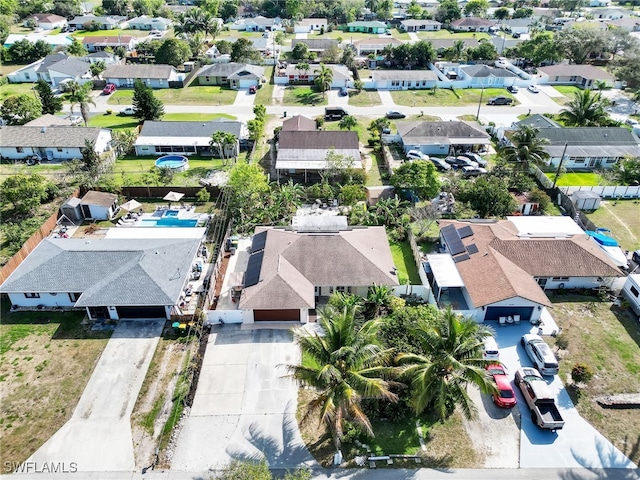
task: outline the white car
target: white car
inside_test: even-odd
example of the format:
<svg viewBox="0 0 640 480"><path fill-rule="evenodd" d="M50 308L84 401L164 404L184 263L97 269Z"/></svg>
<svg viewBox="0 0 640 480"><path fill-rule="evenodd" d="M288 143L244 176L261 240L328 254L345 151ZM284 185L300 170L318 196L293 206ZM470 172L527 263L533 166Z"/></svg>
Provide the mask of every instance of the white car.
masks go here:
<svg viewBox="0 0 640 480"><path fill-rule="evenodd" d="M488 361L499 361L499 351L497 343L493 336L486 336L483 340L483 360Z"/></svg>
<svg viewBox="0 0 640 480"><path fill-rule="evenodd" d="M542 375L549 376L557 375L559 371L559 366L556 358L550 348L539 335L531 334L526 334L521 337L521 344L524 348L528 356Z"/></svg>
<svg viewBox="0 0 640 480"><path fill-rule="evenodd" d="M131 116L135 115L136 110L135 107L131 106L128 106L120 110L120 114L123 115Z"/></svg>
<svg viewBox="0 0 640 480"><path fill-rule="evenodd" d="M406 155L408 160L429 160L429 156L424 154L421 152L417 150L410 150Z"/></svg>
<svg viewBox="0 0 640 480"><path fill-rule="evenodd" d="M539 89L536 85L529 85L526 89L533 93L539 93L540 90Z"/></svg>

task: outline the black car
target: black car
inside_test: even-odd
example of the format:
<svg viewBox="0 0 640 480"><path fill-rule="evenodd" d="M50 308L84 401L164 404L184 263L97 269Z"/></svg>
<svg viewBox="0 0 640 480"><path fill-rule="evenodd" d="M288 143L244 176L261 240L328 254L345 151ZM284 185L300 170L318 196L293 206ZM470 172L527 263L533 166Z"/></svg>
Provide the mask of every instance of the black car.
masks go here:
<svg viewBox="0 0 640 480"><path fill-rule="evenodd" d="M507 89L510 93L514 94L518 93L519 89L517 86L508 86Z"/></svg>
<svg viewBox="0 0 640 480"><path fill-rule="evenodd" d="M487 103L489 105L510 105L513 103L513 99L507 97L497 96L499 97L494 97L490 99Z"/></svg>
<svg viewBox="0 0 640 480"><path fill-rule="evenodd" d="M389 111L385 115L387 119L403 119L407 116L406 115L400 112L396 111Z"/></svg>
<svg viewBox="0 0 640 480"><path fill-rule="evenodd" d="M451 165L456 169L468 166L474 167L478 167L477 163L465 157L461 156L456 157L452 156L445 157L445 162Z"/></svg>

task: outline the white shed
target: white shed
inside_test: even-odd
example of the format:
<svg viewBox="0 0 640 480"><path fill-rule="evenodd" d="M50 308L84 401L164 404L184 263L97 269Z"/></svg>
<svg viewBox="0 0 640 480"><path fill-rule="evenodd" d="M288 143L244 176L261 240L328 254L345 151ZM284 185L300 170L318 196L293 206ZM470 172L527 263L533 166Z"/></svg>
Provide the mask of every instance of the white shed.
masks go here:
<svg viewBox="0 0 640 480"><path fill-rule="evenodd" d="M80 204L82 211L83 218L86 220L110 220L114 215L117 208L117 195L105 192L89 191L82 199Z"/></svg>
<svg viewBox="0 0 640 480"><path fill-rule="evenodd" d="M580 190L575 192L571 195L572 201L577 208L582 210L593 211L597 210L600 205L601 199L600 195L596 193L589 190Z"/></svg>

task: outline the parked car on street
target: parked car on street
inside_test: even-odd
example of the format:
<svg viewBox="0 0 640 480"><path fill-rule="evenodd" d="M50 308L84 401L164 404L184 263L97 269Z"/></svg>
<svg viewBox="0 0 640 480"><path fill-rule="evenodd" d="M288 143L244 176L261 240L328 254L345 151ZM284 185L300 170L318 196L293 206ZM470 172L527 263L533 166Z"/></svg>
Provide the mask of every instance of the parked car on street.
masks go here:
<svg viewBox="0 0 640 480"><path fill-rule="evenodd" d="M429 160L429 156L424 154L421 152L417 150L411 150L406 153L407 159L414 160Z"/></svg>
<svg viewBox="0 0 640 480"><path fill-rule="evenodd" d="M550 348L539 335L533 334L526 334L521 337L521 344L525 349L528 356L542 375L551 376L558 374L559 366L556 358Z"/></svg>
<svg viewBox="0 0 640 480"><path fill-rule="evenodd" d="M628 118L625 120L625 124L632 127L639 125L639 122L636 120L632 118Z"/></svg>
<svg viewBox="0 0 640 480"><path fill-rule="evenodd" d="M513 103L513 99L507 97L501 96L490 98L487 103L489 105L510 105Z"/></svg>
<svg viewBox="0 0 640 480"><path fill-rule="evenodd" d="M107 83L102 92L105 95L109 95L114 92L116 91L116 85L112 83Z"/></svg>
<svg viewBox="0 0 640 480"><path fill-rule="evenodd" d="M519 92L519 88L516 86L508 86L507 89L510 93L515 94Z"/></svg>
<svg viewBox="0 0 640 480"><path fill-rule="evenodd" d="M131 106L128 106L120 110L120 114L123 115L132 116L134 115L136 111L135 107Z"/></svg>
<svg viewBox="0 0 640 480"><path fill-rule="evenodd" d="M462 153L459 155L467 158L475 162L480 166L482 167L486 167L487 163L487 161L482 157L479 154L471 152L464 152L466 153Z"/></svg>
<svg viewBox="0 0 640 480"><path fill-rule="evenodd" d="M539 89L536 85L529 85L527 88L527 90L533 93L539 93L540 90Z"/></svg>
<svg viewBox="0 0 640 480"><path fill-rule="evenodd" d="M491 364L486 367L486 370L493 379L496 384L498 391L497 395L493 394L492 397L493 402L498 406L504 408L511 408L515 406L517 402L515 394L508 377L506 369L500 364Z"/></svg>
<svg viewBox="0 0 640 480"><path fill-rule="evenodd" d="M472 167L478 167L478 164L476 162L471 160L466 157L462 156L452 157L454 156L445 157L445 161L450 164L453 168Z"/></svg>
<svg viewBox="0 0 640 480"><path fill-rule="evenodd" d="M385 115L387 119L403 119L407 116L406 115L400 112L396 111L389 111Z"/></svg>

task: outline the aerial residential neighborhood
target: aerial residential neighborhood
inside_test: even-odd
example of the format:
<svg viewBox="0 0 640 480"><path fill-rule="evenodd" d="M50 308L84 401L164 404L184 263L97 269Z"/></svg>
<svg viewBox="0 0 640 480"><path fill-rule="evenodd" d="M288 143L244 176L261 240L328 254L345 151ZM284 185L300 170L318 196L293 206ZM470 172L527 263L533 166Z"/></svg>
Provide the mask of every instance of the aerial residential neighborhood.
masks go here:
<svg viewBox="0 0 640 480"><path fill-rule="evenodd" d="M413 479L454 478L627 479L640 478L640 16L633 1L537 2L432 0L287 2L262 1L104 0L8 1L0 12L0 442L1 473L25 479L107 478L120 479Z"/></svg>

